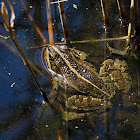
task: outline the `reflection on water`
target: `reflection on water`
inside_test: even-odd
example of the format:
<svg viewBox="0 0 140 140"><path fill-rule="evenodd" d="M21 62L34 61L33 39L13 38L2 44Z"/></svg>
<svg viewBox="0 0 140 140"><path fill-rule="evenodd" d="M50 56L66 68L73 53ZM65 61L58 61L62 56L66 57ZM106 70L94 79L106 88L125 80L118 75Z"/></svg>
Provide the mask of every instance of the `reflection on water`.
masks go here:
<svg viewBox="0 0 140 140"><path fill-rule="evenodd" d="M109 111L88 116L84 118L69 121L65 121L59 113L54 110L48 105L43 104L43 99L32 78L29 72L23 63L17 52L13 53L9 48L0 41L0 113L0 139L68 139L110 139L140 139L140 102L139 97L140 91L139 78L140 80L139 67L139 56L136 52L132 52L126 61L127 61L132 79L132 87L129 93L119 95L114 99L112 107ZM69 0L68 2L64 2L64 4L69 32L71 40L101 39L106 37L105 32L100 3L100 1L94 0L76 0L78 1ZM20 1L16 0L13 5L16 14L15 27L15 32L20 43L27 57L32 63L35 66L40 69L43 74L36 72L36 75L40 83L48 96L51 88L51 79L42 65L40 57L41 49L27 49L28 47L33 46L41 45L43 44L40 37L32 27L25 11L22 7ZM92 63L98 70L104 60L108 58L110 54L106 47L106 42L94 42L96 43L74 44L73 46L89 54L88 61ZM28 0L32 7L28 10L34 18L35 22L47 39L48 41L47 20L45 8L45 1L32 1ZM122 27L119 18L119 14L116 1L109 1L108 4L109 15L111 24L110 35L112 37L127 36L127 26ZM54 10L52 13L54 32L54 36L55 42L59 42L63 37L57 5L51 5ZM113 48L122 49L125 45L125 40L113 41L110 43L115 47ZM8 35L3 26L1 18L0 19L0 34L8 37ZM127 14L129 15L130 2L124 0L125 9ZM138 14L136 13L135 25L140 26ZM11 47L15 48L11 40L11 39L5 40ZM139 32L137 32L137 43L139 40ZM139 11L138 7L136 11ZM73 4L77 6L76 8Z"/></svg>

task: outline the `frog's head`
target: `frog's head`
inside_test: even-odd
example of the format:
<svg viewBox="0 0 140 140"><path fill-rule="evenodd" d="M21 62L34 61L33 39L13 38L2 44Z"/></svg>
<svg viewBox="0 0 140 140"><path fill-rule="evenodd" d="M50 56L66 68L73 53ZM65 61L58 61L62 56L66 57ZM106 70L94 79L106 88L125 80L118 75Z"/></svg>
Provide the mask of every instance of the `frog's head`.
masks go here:
<svg viewBox="0 0 140 140"><path fill-rule="evenodd" d="M68 50L67 46L65 45L52 45L48 46L48 48L46 49L46 53L48 53L51 60L55 60L53 59L57 58L59 53L58 52L62 53L66 53Z"/></svg>
<svg viewBox="0 0 140 140"><path fill-rule="evenodd" d="M43 51L44 56L42 57L45 61L45 65L50 69L56 70L54 69L56 69L56 65L57 61L59 61L61 60L57 58L62 58L65 53L66 55L69 51L69 48L65 45L50 45L46 48L45 49L44 53Z"/></svg>

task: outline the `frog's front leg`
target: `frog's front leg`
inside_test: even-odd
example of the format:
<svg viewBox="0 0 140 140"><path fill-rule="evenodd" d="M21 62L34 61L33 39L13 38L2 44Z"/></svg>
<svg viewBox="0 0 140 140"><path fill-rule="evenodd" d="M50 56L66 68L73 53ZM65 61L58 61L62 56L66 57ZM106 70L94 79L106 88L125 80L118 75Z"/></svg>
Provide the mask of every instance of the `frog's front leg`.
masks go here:
<svg viewBox="0 0 140 140"><path fill-rule="evenodd" d="M51 103L53 104L57 101L58 91L59 88L58 77L54 77L53 87L52 88L51 92L50 92L48 97Z"/></svg>
<svg viewBox="0 0 140 140"><path fill-rule="evenodd" d="M59 95L58 95L60 91L60 88L64 86L65 85L66 87L67 83L62 76L63 75L57 74L55 73L53 76L54 80L52 89L49 95L49 99L52 105L55 105L57 108L60 104L60 100L58 100Z"/></svg>

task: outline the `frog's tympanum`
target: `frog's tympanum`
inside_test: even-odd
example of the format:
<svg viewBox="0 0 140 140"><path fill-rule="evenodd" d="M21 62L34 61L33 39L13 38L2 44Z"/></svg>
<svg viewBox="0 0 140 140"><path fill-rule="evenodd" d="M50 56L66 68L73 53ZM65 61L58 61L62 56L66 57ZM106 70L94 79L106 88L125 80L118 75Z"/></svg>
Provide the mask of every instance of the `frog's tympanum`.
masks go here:
<svg viewBox="0 0 140 140"><path fill-rule="evenodd" d="M87 114L94 111L105 108L111 108L111 100L118 91L122 93L127 93L131 86L131 78L128 72L128 68L127 64L124 60L120 60L116 59L115 60L109 59L104 61L100 69L99 74L95 67L90 63L86 61L87 54L74 48L69 48L65 45L51 45L46 48L44 55L45 61L47 66L47 70L48 70L54 78L52 91L50 93L49 98L51 103L54 104L56 103L59 95L59 102L64 105L66 110L76 116L74 118L82 117L81 116Z"/></svg>

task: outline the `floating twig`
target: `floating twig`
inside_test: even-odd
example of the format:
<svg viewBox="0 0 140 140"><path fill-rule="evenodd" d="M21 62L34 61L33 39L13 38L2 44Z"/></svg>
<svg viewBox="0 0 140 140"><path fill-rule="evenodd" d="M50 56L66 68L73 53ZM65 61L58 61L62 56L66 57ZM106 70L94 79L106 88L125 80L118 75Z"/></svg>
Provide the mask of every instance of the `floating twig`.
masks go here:
<svg viewBox="0 0 140 140"><path fill-rule="evenodd" d="M127 36L123 36L121 37L113 38L99 39L83 40L84 41L70 41L71 44L80 44L87 43L98 42L107 41L120 40L127 39ZM45 44L41 46L28 47L27 49L33 49L42 48L47 46L51 44ZM64 45L67 43L63 42L58 42L60 43L55 43L55 45L63 45L64 43ZM133 36L134 35L130 36L133 37Z"/></svg>
<svg viewBox="0 0 140 140"><path fill-rule="evenodd" d="M50 4L55 4L56 3L68 1L69 0L57 0L59 1L50 2Z"/></svg>

